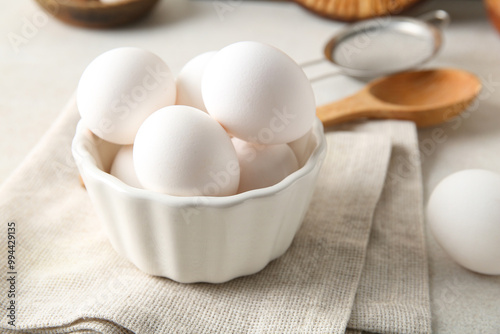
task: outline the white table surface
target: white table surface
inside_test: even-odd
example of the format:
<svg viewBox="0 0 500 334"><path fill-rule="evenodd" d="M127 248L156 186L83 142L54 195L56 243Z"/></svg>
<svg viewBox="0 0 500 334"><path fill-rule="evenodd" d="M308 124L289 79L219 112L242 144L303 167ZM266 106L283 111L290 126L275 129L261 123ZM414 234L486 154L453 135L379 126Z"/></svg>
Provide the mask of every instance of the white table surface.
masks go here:
<svg viewBox="0 0 500 334"><path fill-rule="evenodd" d="M43 13L33 0L1 0L0 45L0 184L15 169L52 123L74 91L84 68L94 57L111 48L122 46L136 46L149 49L163 57L175 74L192 57L203 52L217 49L238 40L256 40L272 44L282 49L299 63L321 57L323 45L332 34L345 24L320 18L292 3L213 0L207 1L163 0L146 20L126 28L113 30L90 30L68 26L53 19L43 20ZM485 83L483 93L470 111L452 123L438 127L444 131L446 140L438 142L432 140L433 128L418 131L421 144L424 187L426 201L435 184L445 176L456 171L469 168L483 168L500 172L500 91L500 37L489 24L481 1L433 1L429 0L406 13L412 16L434 9L446 9L452 17L452 23L445 31L445 44L440 55L427 66L446 66L467 69L479 75ZM500 277L491 277L475 274L460 267L451 261L436 244L432 236L428 235L428 246L434 333L500 333ZM332 101L358 90L365 83L339 75L313 84L318 104ZM312 75L334 70L330 65L325 64L308 73ZM23 43L15 47L9 40L9 36L27 36ZM35 22L40 26L33 30L26 30L27 22ZM226 10L223 14L215 9L222 3Z"/></svg>

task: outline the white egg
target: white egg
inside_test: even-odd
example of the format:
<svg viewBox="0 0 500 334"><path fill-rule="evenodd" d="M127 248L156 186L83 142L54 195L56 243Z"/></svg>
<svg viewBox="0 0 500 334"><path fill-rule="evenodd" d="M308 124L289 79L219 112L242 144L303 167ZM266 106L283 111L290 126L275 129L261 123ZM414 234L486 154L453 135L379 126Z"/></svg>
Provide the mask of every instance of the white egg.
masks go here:
<svg viewBox="0 0 500 334"><path fill-rule="evenodd" d="M144 120L156 110L175 103L176 91L175 81L169 68L161 58L150 52L142 49L130 47L122 47L105 52L93 60L87 67L81 76L77 90L77 105L84 124L95 134L105 140L118 144L125 145L132 144L137 131Z"/></svg>
<svg viewBox="0 0 500 334"><path fill-rule="evenodd" d="M276 184L298 169L298 163L295 155L293 151L287 144L263 145L247 142L236 138L232 138L232 142L235 147L240 167L240 183L238 191L239 193L255 189L267 187Z"/></svg>
<svg viewBox="0 0 500 334"><path fill-rule="evenodd" d="M317 144L315 137L313 133L314 129L311 128L306 134L293 142L289 142L288 145L292 150L294 152L300 167L305 165L305 164L311 155L313 150L316 148Z"/></svg>
<svg viewBox="0 0 500 334"><path fill-rule="evenodd" d="M116 155L114 159L111 167L110 174L116 177L125 183L133 187L142 188L142 187L136 175L133 162L133 145L127 145L120 148Z"/></svg>
<svg viewBox="0 0 500 334"><path fill-rule="evenodd" d="M428 224L437 241L448 254L458 263L464 267L476 272L485 274L500 275L500 175L489 171L476 169L474 170L466 170L452 174L440 182L433 191L429 200L426 211Z"/></svg>
<svg viewBox="0 0 500 334"><path fill-rule="evenodd" d="M206 112L206 108L202 98L201 85L202 77L206 66L210 60L217 52L215 51L203 53L195 57L185 64L176 78L177 90L177 97L176 104L191 106Z"/></svg>
<svg viewBox="0 0 500 334"><path fill-rule="evenodd" d="M233 195L237 192L240 174L239 166L235 150L229 137L221 125L207 114L195 108L186 106L168 106L157 111L147 118L138 131L134 145L133 158L137 175L143 187L147 189L172 195L185 196L196 196L200 195L217 196Z"/></svg>
<svg viewBox="0 0 500 334"><path fill-rule="evenodd" d="M202 94L205 105L209 114L219 121L232 135L241 139L262 144L278 144L290 142L301 137L311 128L315 115L315 98L310 83L302 70L291 58L281 51L271 46L256 42L247 41L232 44L218 51L206 66L202 81Z"/></svg>

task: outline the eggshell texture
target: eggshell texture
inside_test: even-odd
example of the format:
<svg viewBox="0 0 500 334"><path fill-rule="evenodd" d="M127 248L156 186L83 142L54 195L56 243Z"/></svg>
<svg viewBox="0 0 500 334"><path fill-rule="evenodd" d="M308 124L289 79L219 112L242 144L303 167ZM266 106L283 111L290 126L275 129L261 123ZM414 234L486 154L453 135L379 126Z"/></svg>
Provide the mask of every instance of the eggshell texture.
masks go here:
<svg viewBox="0 0 500 334"><path fill-rule="evenodd" d="M95 134L105 140L118 144L125 145L132 144L137 131L144 120L156 110L175 103L176 91L175 81L170 70L163 60L151 52L137 48L129 47L122 47L105 52L93 60L87 67L81 76L77 90L77 105L84 124Z"/></svg>
<svg viewBox="0 0 500 334"><path fill-rule="evenodd" d="M116 177L125 183L133 187L142 188L142 187L136 175L134 166L133 161L133 145L127 145L120 148L115 157L113 163L111 167L110 174Z"/></svg>
<svg viewBox="0 0 500 334"><path fill-rule="evenodd" d="M202 77L206 66L210 60L217 52L215 51L211 51L200 54L186 63L179 73L176 79L177 89L177 97L176 104L191 106L206 112L206 108L202 97L201 86Z"/></svg>
<svg viewBox="0 0 500 334"><path fill-rule="evenodd" d="M437 241L450 256L459 264L473 271L485 274L500 275L500 175L486 170L465 170L451 175L442 180L433 191L429 200L426 211L428 224Z"/></svg>
<svg viewBox="0 0 500 334"><path fill-rule="evenodd" d="M255 189L271 186L279 182L299 168L298 163L295 155L292 149L286 144L267 145L263 145L247 142L236 138L232 138L232 142L235 147L240 167L240 183L238 191L239 193Z"/></svg>
<svg viewBox="0 0 500 334"><path fill-rule="evenodd" d="M278 144L290 142L302 136L311 128L315 115L315 99L310 83L301 68L288 56L281 51L271 46L256 42L247 41L232 44L218 51L206 66L202 81L202 95L208 113L216 119L234 136L247 141L263 144Z"/></svg>
<svg viewBox="0 0 500 334"><path fill-rule="evenodd" d="M137 175L144 188L172 195L185 196L222 196L233 195L237 192L239 181L240 171L235 150L228 135L219 123L202 111L192 107L184 106L168 106L157 111L147 118L138 131L134 145L133 158Z"/></svg>

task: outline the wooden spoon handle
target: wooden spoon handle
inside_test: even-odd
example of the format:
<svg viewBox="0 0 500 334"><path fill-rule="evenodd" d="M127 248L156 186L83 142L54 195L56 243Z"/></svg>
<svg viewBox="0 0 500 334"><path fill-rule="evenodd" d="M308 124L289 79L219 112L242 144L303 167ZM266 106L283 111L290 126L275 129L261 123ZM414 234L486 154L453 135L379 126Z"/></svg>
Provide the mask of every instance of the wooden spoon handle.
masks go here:
<svg viewBox="0 0 500 334"><path fill-rule="evenodd" d="M346 98L345 99L317 107L316 112L317 116L322 122L325 127L345 122L367 117L373 117L374 115L373 109L371 109L360 95L357 94Z"/></svg>

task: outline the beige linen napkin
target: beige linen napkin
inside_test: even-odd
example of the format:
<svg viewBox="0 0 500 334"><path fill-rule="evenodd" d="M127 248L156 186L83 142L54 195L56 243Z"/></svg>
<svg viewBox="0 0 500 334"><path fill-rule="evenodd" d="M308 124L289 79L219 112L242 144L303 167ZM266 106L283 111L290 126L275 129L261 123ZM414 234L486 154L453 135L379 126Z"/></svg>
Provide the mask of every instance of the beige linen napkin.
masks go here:
<svg viewBox="0 0 500 334"><path fill-rule="evenodd" d="M8 282L2 278L0 286L2 314L0 324L2 332L59 333L345 333L375 332L388 333L430 333L429 291L422 216L422 186L415 128L412 123L388 121L346 126L326 135L329 148L310 209L289 250L259 273L222 284L180 284L165 278L149 276L141 272L114 251L106 237L85 190L79 184L77 170L71 157L70 147L78 116L72 100L57 122L18 169L0 189L0 223L4 226L0 236L3 254L0 269L4 278L10 270L7 266L7 224L14 221L16 228L15 291L16 327L9 325L6 309L11 299L7 298Z"/></svg>

